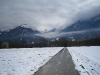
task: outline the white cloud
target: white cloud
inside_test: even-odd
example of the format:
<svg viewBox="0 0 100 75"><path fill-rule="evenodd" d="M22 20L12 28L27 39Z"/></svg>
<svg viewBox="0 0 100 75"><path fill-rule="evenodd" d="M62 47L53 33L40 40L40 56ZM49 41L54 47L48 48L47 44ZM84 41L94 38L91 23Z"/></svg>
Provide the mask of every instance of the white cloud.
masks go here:
<svg viewBox="0 0 100 75"><path fill-rule="evenodd" d="M76 34L81 34L90 32L95 31L100 31L100 28L96 29L92 29L86 30L76 31L64 32L58 33L60 32L52 32L40 34L35 34L35 35L46 38L54 38L61 37L62 35L62 37L67 35Z"/></svg>

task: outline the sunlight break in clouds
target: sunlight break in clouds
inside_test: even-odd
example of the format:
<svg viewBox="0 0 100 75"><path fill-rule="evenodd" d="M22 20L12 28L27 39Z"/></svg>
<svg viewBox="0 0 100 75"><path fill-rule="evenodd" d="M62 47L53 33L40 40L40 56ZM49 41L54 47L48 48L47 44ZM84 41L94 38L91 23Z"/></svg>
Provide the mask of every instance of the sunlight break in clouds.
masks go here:
<svg viewBox="0 0 100 75"><path fill-rule="evenodd" d="M1 30L11 29L22 24L27 24L27 27L31 27L33 29L37 29L41 31L45 30L43 29L50 30L53 28L54 28L58 29L62 27L62 26L65 27L79 20L80 19L85 19L90 18L98 14L100 14L100 1L98 0L60 0L62 1L58 0L0 0L0 30L3 29Z"/></svg>

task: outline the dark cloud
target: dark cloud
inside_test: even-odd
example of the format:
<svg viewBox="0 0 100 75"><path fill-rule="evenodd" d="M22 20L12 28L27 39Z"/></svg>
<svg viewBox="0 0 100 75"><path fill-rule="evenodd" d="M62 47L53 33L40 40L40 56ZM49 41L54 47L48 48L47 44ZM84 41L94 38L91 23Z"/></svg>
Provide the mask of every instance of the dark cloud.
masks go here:
<svg viewBox="0 0 100 75"><path fill-rule="evenodd" d="M42 31L43 30L45 29L50 30L53 28L60 28L62 26L64 27L69 25L80 19L86 19L94 16L98 14L100 14L100 1L96 0L60 0L62 1L58 0L0 0L0 30L3 29L10 29L22 24L27 24L27 27L30 27L34 29L38 29Z"/></svg>

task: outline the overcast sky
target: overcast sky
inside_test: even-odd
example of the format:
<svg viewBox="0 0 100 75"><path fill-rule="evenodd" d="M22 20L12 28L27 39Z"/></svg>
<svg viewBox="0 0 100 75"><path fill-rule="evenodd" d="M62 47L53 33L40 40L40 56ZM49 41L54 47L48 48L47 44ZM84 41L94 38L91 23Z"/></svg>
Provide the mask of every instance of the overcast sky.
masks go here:
<svg viewBox="0 0 100 75"><path fill-rule="evenodd" d="M41 31L45 29L49 30L53 28L58 28L56 29L63 27L61 26L65 27L81 19L85 19L90 18L98 14L100 14L100 0L0 0L0 30L12 29L13 28L22 24L27 24L27 27L31 27L32 29L36 29L41 30Z"/></svg>

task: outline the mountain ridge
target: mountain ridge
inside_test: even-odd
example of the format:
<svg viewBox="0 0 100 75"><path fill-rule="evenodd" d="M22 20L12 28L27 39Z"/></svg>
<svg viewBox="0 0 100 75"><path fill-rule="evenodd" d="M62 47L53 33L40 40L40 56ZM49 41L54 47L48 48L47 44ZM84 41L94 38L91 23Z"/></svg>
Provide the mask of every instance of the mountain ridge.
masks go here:
<svg viewBox="0 0 100 75"><path fill-rule="evenodd" d="M75 23L74 23L71 25L63 29L61 32L66 32L73 31L77 31L91 29L98 28L99 27L100 29L100 15L98 15L94 17L89 19L84 20L80 20Z"/></svg>
<svg viewBox="0 0 100 75"><path fill-rule="evenodd" d="M25 40L29 41L29 42L38 40L39 39L44 38L42 37L37 36L34 34L39 34L41 33L37 30L33 30L30 28L26 28L25 25L21 25L16 27L13 29L8 30L10 31L0 31L0 41L17 41L15 42Z"/></svg>
<svg viewBox="0 0 100 75"><path fill-rule="evenodd" d="M70 38L70 37L74 39L78 39L79 38L83 39L88 36L90 38L92 38L100 35L100 29L99 31L100 25L100 15L98 15L89 19L84 20L80 20L75 23L74 23L71 25L67 27L62 30L58 31L57 35L58 34L65 33L64 35L60 35L60 36L54 38L59 38L63 37ZM37 30L32 30L31 28L27 28L26 25L28 24L24 24L19 26L18 26L13 29L11 29L7 31L0 31L0 41L16 41L14 42L19 41L25 40L30 42L37 41L41 39L45 39L44 38L48 40L48 39L42 36L34 35L37 34L42 34L40 35L44 34ZM51 30L51 31L47 32L47 34L50 32L52 33L57 31L56 30L55 28ZM78 31L80 32L83 31L82 33L73 33ZM71 34L66 34L67 32L71 32ZM49 35L53 36L51 34ZM51 40L53 39L51 38L50 38ZM91 31L86 31L89 30ZM54 36L57 34L53 35ZM99 30L96 30L97 29Z"/></svg>

